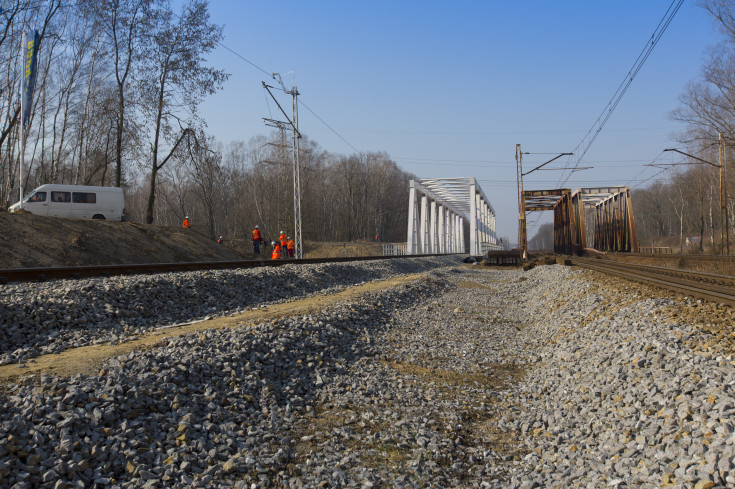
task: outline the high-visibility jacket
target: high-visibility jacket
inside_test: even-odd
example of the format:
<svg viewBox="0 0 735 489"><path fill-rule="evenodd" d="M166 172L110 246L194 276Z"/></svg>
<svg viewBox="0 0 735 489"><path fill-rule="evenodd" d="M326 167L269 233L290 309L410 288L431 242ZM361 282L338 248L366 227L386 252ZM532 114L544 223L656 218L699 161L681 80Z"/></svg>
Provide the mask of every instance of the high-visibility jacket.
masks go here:
<svg viewBox="0 0 735 489"><path fill-rule="evenodd" d="M188 219L184 219L182 226L184 228L191 228L191 225Z"/></svg>
<svg viewBox="0 0 735 489"><path fill-rule="evenodd" d="M279 237L279 239L281 247L286 247L287 245L287 235L285 234L281 234Z"/></svg>
<svg viewBox="0 0 735 489"><path fill-rule="evenodd" d="M273 249L272 254L272 258L273 260L280 259L281 257L281 249L280 245L276 244Z"/></svg>
<svg viewBox="0 0 735 489"><path fill-rule="evenodd" d="M293 251L295 247L295 243L293 240L289 240L287 243L287 249Z"/></svg>
<svg viewBox="0 0 735 489"><path fill-rule="evenodd" d="M260 241L262 240L261 235L259 229L254 229L252 232L252 236L254 241Z"/></svg>

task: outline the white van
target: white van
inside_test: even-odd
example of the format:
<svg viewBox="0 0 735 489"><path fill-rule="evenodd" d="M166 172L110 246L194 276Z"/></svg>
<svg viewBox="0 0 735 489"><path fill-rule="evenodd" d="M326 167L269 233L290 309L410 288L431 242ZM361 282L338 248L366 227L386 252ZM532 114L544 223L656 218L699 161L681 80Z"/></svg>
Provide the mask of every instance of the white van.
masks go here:
<svg viewBox="0 0 735 489"><path fill-rule="evenodd" d="M54 217L72 218L103 219L115 221L122 221L124 212L124 200L122 188L116 187L86 186L45 184L30 192L23 201L23 209L33 214ZM8 208L10 212L20 211L20 201Z"/></svg>

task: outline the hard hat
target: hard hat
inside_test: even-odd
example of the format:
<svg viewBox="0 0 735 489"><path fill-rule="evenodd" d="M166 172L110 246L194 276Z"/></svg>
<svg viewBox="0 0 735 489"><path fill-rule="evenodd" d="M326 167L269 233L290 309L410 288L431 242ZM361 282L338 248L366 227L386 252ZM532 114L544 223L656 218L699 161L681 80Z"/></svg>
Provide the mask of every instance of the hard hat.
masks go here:
<svg viewBox="0 0 735 489"><path fill-rule="evenodd" d="M284 231L280 231L280 234L284 234Z"/></svg>
<svg viewBox="0 0 735 489"><path fill-rule="evenodd" d="M222 236L219 236L220 239L222 239Z"/></svg>
<svg viewBox="0 0 735 489"><path fill-rule="evenodd" d="M258 225L255 225L255 228L258 229Z"/></svg>
<svg viewBox="0 0 735 489"><path fill-rule="evenodd" d="M274 246L275 246L276 242L274 241L272 241L271 245Z"/></svg>
<svg viewBox="0 0 735 489"><path fill-rule="evenodd" d="M286 238L290 240L292 238L290 236Z"/></svg>

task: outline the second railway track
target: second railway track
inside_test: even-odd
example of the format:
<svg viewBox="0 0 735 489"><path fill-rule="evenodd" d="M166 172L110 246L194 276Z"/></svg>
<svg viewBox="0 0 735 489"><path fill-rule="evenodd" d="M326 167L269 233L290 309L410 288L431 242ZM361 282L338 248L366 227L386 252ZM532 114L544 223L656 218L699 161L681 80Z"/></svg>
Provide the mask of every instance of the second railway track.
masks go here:
<svg viewBox="0 0 735 489"><path fill-rule="evenodd" d="M573 258L571 263L581 267L613 275L691 296L735 307L735 277L731 276L660 267L607 260L580 258Z"/></svg>

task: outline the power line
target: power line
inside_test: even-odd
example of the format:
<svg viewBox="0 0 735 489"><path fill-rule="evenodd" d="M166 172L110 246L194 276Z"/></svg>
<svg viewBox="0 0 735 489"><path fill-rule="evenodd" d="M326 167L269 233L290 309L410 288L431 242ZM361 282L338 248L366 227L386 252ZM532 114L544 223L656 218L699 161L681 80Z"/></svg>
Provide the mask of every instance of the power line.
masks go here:
<svg viewBox="0 0 735 489"><path fill-rule="evenodd" d="M477 160L449 159L424 158L416 157L393 156L393 160L408 160L408 164L444 166L439 163L452 163L454 167L458 163L476 163L479 165L461 165L464 166L473 166L482 167L490 165L504 165L512 167L513 163L507 160ZM641 163L651 161L648 159L626 159L622 160L598 160L587 162L591 165L595 165L609 163L615 163L617 167L641 167L637 164L633 165L619 165L619 163Z"/></svg>
<svg viewBox="0 0 735 489"><path fill-rule="evenodd" d="M243 56L231 48L219 41L216 43L234 55L247 63L267 76L275 80L276 78L273 72L269 72ZM305 108L329 129L356 152L361 152L358 150L335 130L320 117L300 99L297 103L301 105ZM270 106L268 105L268 109L270 114ZM267 97L266 98L266 103L268 104Z"/></svg>
<svg viewBox="0 0 735 489"><path fill-rule="evenodd" d="M514 180L486 179L479 179L476 181L483 183L487 182L488 183L494 184L511 185L515 186L517 182ZM604 179L600 180L580 180L574 181L579 185L583 186L588 185L605 184L609 184L610 180L608 179ZM555 181L547 180L534 180L533 183L539 185L553 185ZM649 178L644 179L632 179L628 182L638 182L642 183L649 180Z"/></svg>
<svg viewBox="0 0 735 489"><path fill-rule="evenodd" d="M578 166L612 114L634 79L666 30L681 6L684 0L673 0L669 7L631 68L615 92L603 111L598 117L594 124L573 151L578 156L574 167ZM565 172L563 172L558 185L563 186L571 176L571 172L562 180ZM583 151L577 151L584 145Z"/></svg>
<svg viewBox="0 0 735 489"><path fill-rule="evenodd" d="M506 160L504 161L499 161L477 160L469 160L447 159L421 158L417 157L395 157L396 159L407 160L425 161L436 162L446 162L455 163L459 162L466 163L499 163L510 164L510 162Z"/></svg>
<svg viewBox="0 0 735 489"><path fill-rule="evenodd" d="M320 121L328 128L338 137L349 146L357 153L361 152L356 148L343 137L335 130L321 118L301 100L297 102L305 108Z"/></svg>
<svg viewBox="0 0 735 489"><path fill-rule="evenodd" d="M632 182L649 169L645 166L642 170L627 182L626 183L627 186L630 186L631 181ZM663 150L654 159L652 163L653 164L657 162L664 154Z"/></svg>
<svg viewBox="0 0 735 489"><path fill-rule="evenodd" d="M219 45L230 52L236 56L249 64L269 77L273 78L273 75L257 65L227 46L220 42L218 42Z"/></svg>

